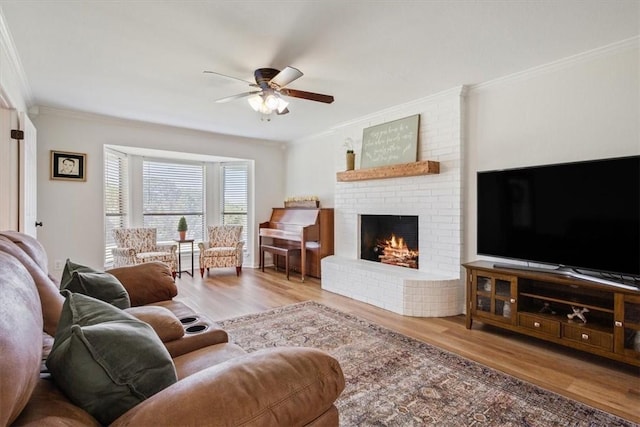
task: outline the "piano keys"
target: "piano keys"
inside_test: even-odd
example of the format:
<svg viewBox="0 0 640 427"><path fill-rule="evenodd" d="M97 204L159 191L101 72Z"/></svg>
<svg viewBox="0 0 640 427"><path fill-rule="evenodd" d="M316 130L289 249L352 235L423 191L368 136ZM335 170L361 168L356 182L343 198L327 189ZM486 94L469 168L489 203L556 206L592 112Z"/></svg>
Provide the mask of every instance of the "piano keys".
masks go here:
<svg viewBox="0 0 640 427"><path fill-rule="evenodd" d="M306 275L321 278L321 265L320 261L323 257L334 254L334 212L332 208L273 208L270 220L259 224L259 244L288 247L294 245L307 250L300 250L300 256L290 259L290 268L301 273L303 282Z"/></svg>

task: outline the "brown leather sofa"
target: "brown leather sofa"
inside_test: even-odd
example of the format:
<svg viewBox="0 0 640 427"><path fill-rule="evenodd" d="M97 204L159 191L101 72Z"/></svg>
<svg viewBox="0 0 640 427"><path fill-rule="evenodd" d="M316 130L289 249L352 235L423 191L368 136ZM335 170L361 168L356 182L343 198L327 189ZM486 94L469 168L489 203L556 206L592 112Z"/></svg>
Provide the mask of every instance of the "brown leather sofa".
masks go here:
<svg viewBox="0 0 640 427"><path fill-rule="evenodd" d="M338 411L333 404L344 388L344 378L338 362L326 353L309 348L277 348L248 353L238 346L229 342L225 332L203 316L194 313L185 305L172 299L177 290L164 276L171 277L170 271L161 265L128 267L110 271L125 287L135 308L125 309L141 320L147 319L168 350L178 381L140 402L110 423L115 426L241 426L338 426ZM65 300L59 291L57 280L47 273L47 254L35 239L17 232L0 232L0 425L64 426L99 426L98 420L69 399L55 383L43 362L48 357ZM174 314L158 321L154 317L159 306ZM171 320L172 315L177 319L187 319L181 332ZM187 332L195 325L197 332ZM132 354L132 358L144 356Z"/></svg>

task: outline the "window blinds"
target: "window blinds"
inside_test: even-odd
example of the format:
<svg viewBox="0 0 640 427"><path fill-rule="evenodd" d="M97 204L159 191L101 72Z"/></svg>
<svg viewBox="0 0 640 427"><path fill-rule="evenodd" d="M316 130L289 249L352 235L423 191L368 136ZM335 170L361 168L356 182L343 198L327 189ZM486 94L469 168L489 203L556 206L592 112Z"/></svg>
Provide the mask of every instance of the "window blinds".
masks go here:
<svg viewBox="0 0 640 427"><path fill-rule="evenodd" d="M187 238L202 242L204 235L204 204L205 196L204 163L176 163L144 159L143 164L143 216L144 226L157 228L157 241L170 241L178 238L177 225L180 217L184 215L188 224Z"/></svg>
<svg viewBox="0 0 640 427"><path fill-rule="evenodd" d="M222 181L221 213L223 225L243 225L242 239L247 243L248 211L248 165L245 163L226 163L221 165Z"/></svg>
<svg viewBox="0 0 640 427"><path fill-rule="evenodd" d="M112 229L122 227L126 227L128 223L127 212L128 195L127 193L128 185L127 181L128 173L128 166L127 157L120 153L110 150L105 150L104 181L105 181L104 194L105 228L105 266L110 266L113 262L113 258L111 249L116 247Z"/></svg>

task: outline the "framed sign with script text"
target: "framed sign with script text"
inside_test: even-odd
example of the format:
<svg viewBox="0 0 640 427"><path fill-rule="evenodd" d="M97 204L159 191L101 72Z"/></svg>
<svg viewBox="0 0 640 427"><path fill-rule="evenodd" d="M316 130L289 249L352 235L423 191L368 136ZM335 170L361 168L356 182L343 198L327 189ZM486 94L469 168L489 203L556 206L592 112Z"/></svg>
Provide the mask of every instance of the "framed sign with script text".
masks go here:
<svg viewBox="0 0 640 427"><path fill-rule="evenodd" d="M396 164L415 162L417 159L417 149L419 122L420 114L411 116L363 129L362 150L360 168L368 168Z"/></svg>

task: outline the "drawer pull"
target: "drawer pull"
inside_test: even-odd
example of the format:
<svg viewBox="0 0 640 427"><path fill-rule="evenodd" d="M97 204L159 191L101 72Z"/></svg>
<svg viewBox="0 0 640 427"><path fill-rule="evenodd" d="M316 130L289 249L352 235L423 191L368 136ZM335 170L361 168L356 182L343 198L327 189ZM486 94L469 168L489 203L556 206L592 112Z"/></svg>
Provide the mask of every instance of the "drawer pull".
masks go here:
<svg viewBox="0 0 640 427"><path fill-rule="evenodd" d="M619 321L615 321L615 323L614 323L616 327L621 327L623 326L623 322Z"/></svg>
<svg viewBox="0 0 640 427"><path fill-rule="evenodd" d="M582 339L585 340L589 340L589 335L584 333L581 336Z"/></svg>
<svg viewBox="0 0 640 427"><path fill-rule="evenodd" d="M540 328L541 326L540 322L535 321L533 324L534 327L536 328Z"/></svg>
<svg viewBox="0 0 640 427"><path fill-rule="evenodd" d="M514 304L515 302L516 304L516 299L515 298L511 298L510 301L510 303Z"/></svg>

